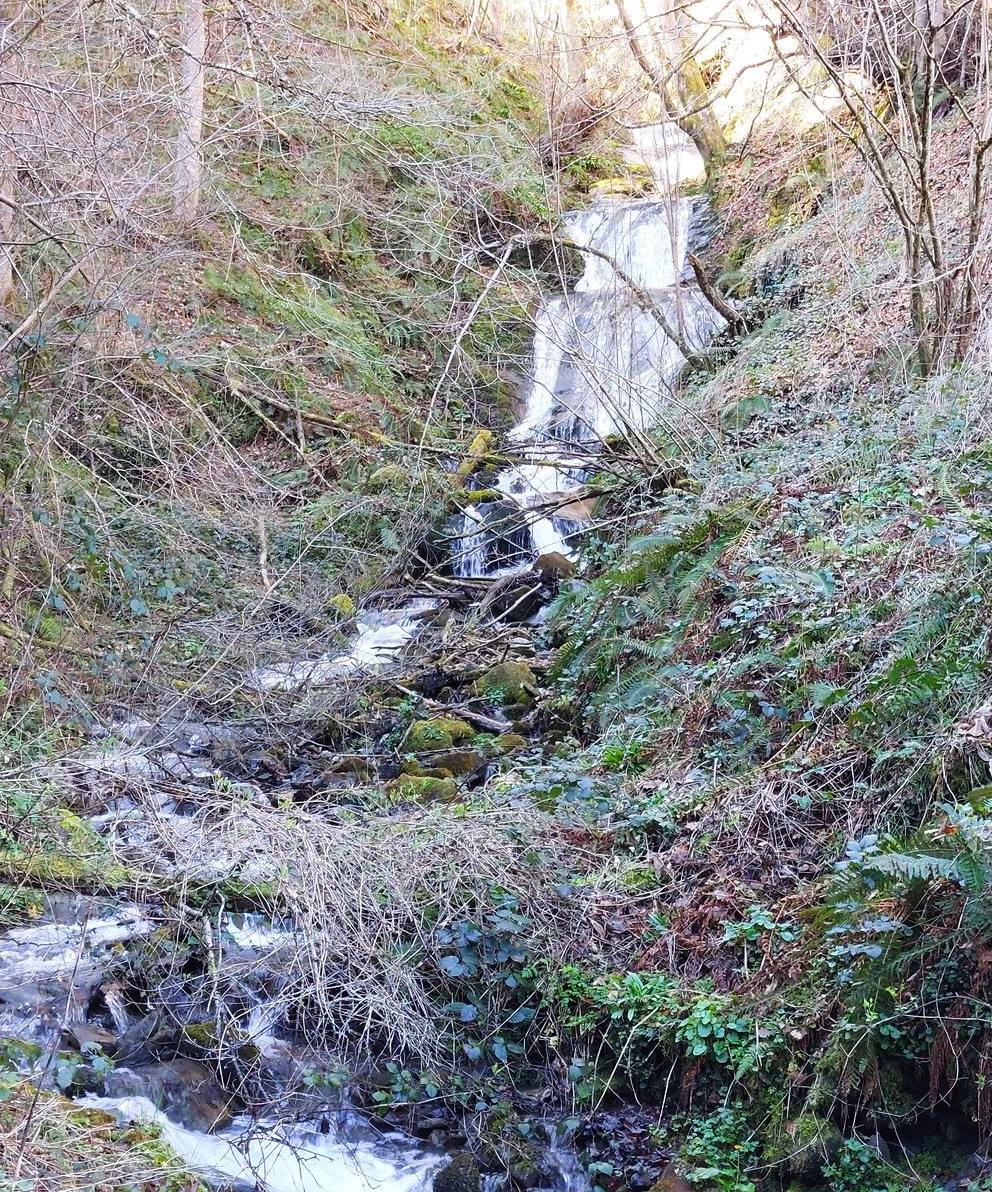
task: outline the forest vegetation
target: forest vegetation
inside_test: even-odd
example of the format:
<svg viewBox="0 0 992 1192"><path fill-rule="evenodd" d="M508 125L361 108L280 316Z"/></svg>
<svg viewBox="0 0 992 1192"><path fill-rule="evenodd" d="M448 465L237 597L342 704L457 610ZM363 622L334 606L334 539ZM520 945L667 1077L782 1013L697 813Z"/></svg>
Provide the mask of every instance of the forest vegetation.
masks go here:
<svg viewBox="0 0 992 1192"><path fill-rule="evenodd" d="M990 14L985 0L553 0L292 0L271 7L258 0L24 0L0 20L0 1192L175 1192L246 1185L184 1154L175 1123L224 1147L234 1124L328 1122L332 1107L407 1137L426 1166L383 1188L530 1192L924 1192L992 1188L992 590L992 343ZM551 316L594 309L589 272L607 278L635 340L647 325L674 364L650 420L612 409L610 433L554 437L550 464L522 434ZM666 221L688 249L663 294L583 230L586 216L625 207ZM524 563L505 475L555 465L573 480L529 509ZM631 378L586 362L603 407ZM630 147L665 126L662 165ZM254 1175L260 1192L331 1190ZM530 550L539 523L558 527L559 547Z"/></svg>

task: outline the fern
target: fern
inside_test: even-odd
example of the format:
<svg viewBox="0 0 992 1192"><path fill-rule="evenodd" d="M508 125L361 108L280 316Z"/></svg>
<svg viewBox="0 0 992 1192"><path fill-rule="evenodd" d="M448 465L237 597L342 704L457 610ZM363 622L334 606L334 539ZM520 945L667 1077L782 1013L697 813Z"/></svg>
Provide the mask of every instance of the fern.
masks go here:
<svg viewBox="0 0 992 1192"><path fill-rule="evenodd" d="M861 862L861 869L891 877L904 881L930 881L940 878L953 878L957 875L955 858L913 853L888 852L873 856Z"/></svg>

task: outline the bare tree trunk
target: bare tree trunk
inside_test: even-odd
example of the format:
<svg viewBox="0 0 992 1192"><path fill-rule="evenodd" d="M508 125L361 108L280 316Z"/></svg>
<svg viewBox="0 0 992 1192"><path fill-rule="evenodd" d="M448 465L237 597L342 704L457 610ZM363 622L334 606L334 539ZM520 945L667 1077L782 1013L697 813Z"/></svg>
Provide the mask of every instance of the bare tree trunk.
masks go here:
<svg viewBox="0 0 992 1192"><path fill-rule="evenodd" d="M558 31L564 65L564 77L568 88L569 94L573 96L583 90L586 72L583 48L577 28L575 8L575 0L559 0Z"/></svg>
<svg viewBox="0 0 992 1192"><path fill-rule="evenodd" d="M722 154L727 147L723 132L712 111L701 71L685 40L670 20L666 20L666 61L663 66L655 63L649 58L632 9L632 0L616 0L618 12L633 56L649 79L663 106L664 112L691 138L706 163Z"/></svg>
<svg viewBox="0 0 992 1192"><path fill-rule="evenodd" d="M0 204L0 310L4 306L13 288L14 258L13 232L14 228L14 210L5 204ZM0 194L13 195L12 171L6 168L4 147L0 144Z"/></svg>
<svg viewBox="0 0 992 1192"><path fill-rule="evenodd" d="M179 117L176 141L174 208L177 218L183 223L190 223L195 217L200 200L202 169L202 135L204 86L205 24L202 0L184 0L183 16L184 20L179 103Z"/></svg>

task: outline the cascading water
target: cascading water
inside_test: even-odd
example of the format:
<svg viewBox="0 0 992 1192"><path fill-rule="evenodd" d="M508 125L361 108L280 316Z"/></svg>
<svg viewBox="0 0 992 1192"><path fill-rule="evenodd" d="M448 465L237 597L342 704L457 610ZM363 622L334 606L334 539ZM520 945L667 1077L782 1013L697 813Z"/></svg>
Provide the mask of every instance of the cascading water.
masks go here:
<svg viewBox="0 0 992 1192"><path fill-rule="evenodd" d="M684 274L694 202L674 193L670 170L673 145L687 159L692 151L668 125L654 130L640 130L636 151L654 175L656 198L598 200L589 209L565 216L565 232L578 247L588 249L583 275L571 293L544 301L536 320L531 373L525 391L523 416L509 436L521 453L522 461L498 474L496 485L507 501L471 507L465 514L453 558L453 571L460 577L497 576L528 568L542 553L570 554L568 539L586 520L581 503L582 487L606 438L658 426L671 404L672 386L686 359L679 346L645 306L645 295L690 348L702 347L723 321Z"/></svg>
<svg viewBox="0 0 992 1192"><path fill-rule="evenodd" d="M407 1137L380 1134L350 1111L288 1126L264 1116L220 1120L224 1089L192 1089L188 1063L172 1044L179 1031L202 1023L205 1010L251 1048L266 1072L271 1105L295 1088L304 1061L279 999L285 956L300 946L293 924L225 913L210 925L215 962L205 1000L185 978L156 992L169 1003L163 1055L157 1050L158 1010L126 998L114 972L159 926L154 913L146 908L77 897L50 903L41 922L0 934L0 1027L5 1036L31 1043L30 1076L52 1083L55 1057L66 1035L82 1049L109 1043L119 1065L88 1102L128 1119L156 1122L181 1158L212 1183L269 1192L426 1192L445 1157ZM602 200L565 220L573 242L588 249L584 273L571 293L546 300L538 314L531 371L521 420L509 435L521 458L493 481L503 498L467 510L454 566L457 575L482 577L517 572L546 552L569 553L569 539L587 520L582 489L608 436L650 429L663 421L685 356L645 306L644 293L691 348L707 342L721 321L683 274L695 206L674 192L693 154L682 136L667 127L641 130L633 137L638 158L653 169L657 194L650 199ZM133 850L143 869L170 877L180 872L197 882L217 881L232 870L225 848L203 849L202 826L183 806L182 791L214 779L214 761L205 754L224 738L215 729L167 735L154 764L139 746L152 724L119 725L118 734L134 746L110 754L94 751L75 760L78 774L169 780L157 803L133 800L126 782L90 823L126 856ZM417 636L435 602L418 599L396 609L358 615L354 638L337 652L257 669L251 677L256 689L269 692L350 681L383 671ZM591 1183L568 1137L550 1136L541 1161L542 1192L589 1192ZM265 884L277 859L261 853L243 862L240 877ZM504 1192L510 1177L489 1173L484 1192ZM174 841L176 848L149 850L163 840ZM197 857L196 869L178 858Z"/></svg>

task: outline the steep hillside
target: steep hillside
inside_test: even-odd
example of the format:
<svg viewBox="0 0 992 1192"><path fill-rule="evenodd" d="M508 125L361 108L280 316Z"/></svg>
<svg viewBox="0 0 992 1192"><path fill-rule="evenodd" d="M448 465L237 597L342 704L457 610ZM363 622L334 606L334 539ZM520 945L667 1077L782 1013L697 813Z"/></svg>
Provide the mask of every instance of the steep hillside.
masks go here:
<svg viewBox="0 0 992 1192"><path fill-rule="evenodd" d="M925 138L891 78L866 87L870 120L838 98L851 62L745 12L771 53L769 73L733 89L762 56L711 14L695 75L723 126L705 181L672 188L630 154L631 132L669 114L671 97L624 14L581 13L584 44L608 47L567 103L561 95L570 6L548 19L565 52L493 32L491 10L323 5L273 11L240 5L208 14L204 167L195 219L175 213L169 164L191 64L171 9L64 10L7 43L17 119L0 169L16 272L0 313L5 378L0 823L0 1189L169 1190L197 1187L167 1145L206 1141L234 1182L255 1180L253 1142L321 1158L307 1192L359 1170L385 1188L480 1192L480 1169L515 1191L925 1192L987 1186L991 1058L992 722L988 674L992 474L980 309L982 207L960 179L981 174L985 98L964 51L954 86L924 93ZM614 354L587 371L607 402L645 387L635 311L675 363L659 418L592 435L568 405L596 328ZM559 216L593 203L672 233L646 264L672 267L650 293ZM893 131L865 179L867 132L889 120L925 140L924 193L913 224L893 176L910 159ZM474 574L451 574L465 507L481 505L493 552ZM546 387L545 439L511 434L520 395ZM530 507L511 501L510 467L531 469L548 500ZM520 558L536 540L520 509L550 524L562 549ZM549 381L534 349L535 323L561 357ZM948 248L944 274L913 263L919 244ZM685 342L682 304L707 310L699 344ZM574 289L592 257L610 285ZM669 125L666 154L687 151Z"/></svg>

